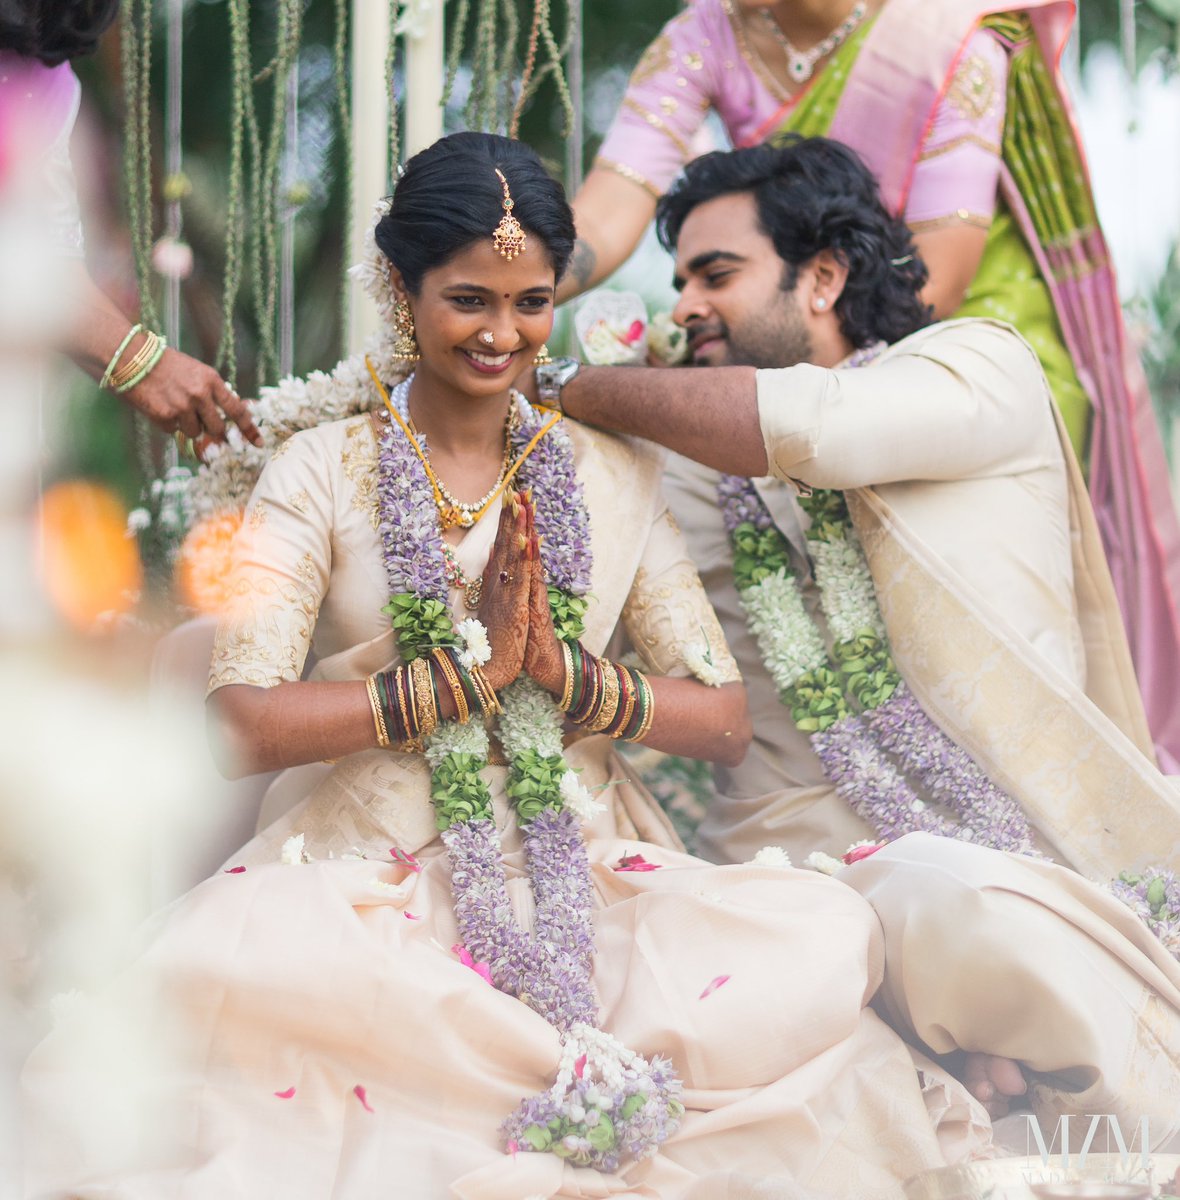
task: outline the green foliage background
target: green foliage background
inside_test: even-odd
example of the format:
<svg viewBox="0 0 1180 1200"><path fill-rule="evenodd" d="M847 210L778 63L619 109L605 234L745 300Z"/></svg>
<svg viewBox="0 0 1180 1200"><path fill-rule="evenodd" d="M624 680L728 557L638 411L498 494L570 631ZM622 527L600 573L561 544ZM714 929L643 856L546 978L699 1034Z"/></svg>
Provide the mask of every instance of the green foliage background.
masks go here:
<svg viewBox="0 0 1180 1200"><path fill-rule="evenodd" d="M184 203L184 238L194 247L195 271L182 288L182 349L212 362L221 332L220 294L224 248L230 110L228 21L225 0L189 0L184 25L183 111L184 168L194 187ZM303 178L311 193L296 217L296 373L330 365L340 354L340 277L344 247L344 162L337 133L329 67L334 28L334 0L306 0L301 61L301 118L308 145ZM659 27L679 9L678 0L585 0L584 53L586 90L585 163L591 162L633 64ZM124 408L83 380L74 386L73 439L58 463L59 473L99 476L115 483L132 502L143 484L131 450L131 423ZM1175 261L1144 310L1149 333L1148 364L1167 429L1179 408L1180 352L1177 348L1180 268ZM117 29L107 36L97 56L76 64L110 164L120 156L121 94ZM1180 0L1144 0L1136 6L1137 64L1161 57L1174 67ZM546 81L525 115L520 134L538 149L556 175L562 176L566 155L561 112L552 83ZM1100 42L1118 42L1119 0L1083 0L1079 22L1083 56ZM127 276L131 256L116 244L103 247L107 274L99 281L130 308L134 306L134 282ZM250 5L255 65L268 62L274 45L274 0L258 0ZM257 389L248 291L239 303L240 388L247 396ZM157 25L153 56L153 94L157 101L155 160L160 171L164 49L163 5L156 3ZM117 209L122 191L117 170L111 168L90 202L109 206L104 227L117 229L122 219ZM522 54L533 0L517 0ZM447 129L463 127L461 82L456 104L447 113ZM267 84L256 90L260 113L269 110ZM559 4L554 26L559 37L565 32Z"/></svg>

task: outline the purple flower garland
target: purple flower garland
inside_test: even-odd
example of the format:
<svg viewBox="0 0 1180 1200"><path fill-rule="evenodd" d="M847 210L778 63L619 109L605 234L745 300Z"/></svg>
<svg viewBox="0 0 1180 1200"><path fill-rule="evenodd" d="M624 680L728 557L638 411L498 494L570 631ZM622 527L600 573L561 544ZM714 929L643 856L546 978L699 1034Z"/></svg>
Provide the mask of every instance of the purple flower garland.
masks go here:
<svg viewBox="0 0 1180 1200"><path fill-rule="evenodd" d="M450 859L456 918L465 949L477 966L486 966L494 987L523 1001L579 1046L588 1036L598 1045L597 1068L617 1077L615 1088L578 1071L522 1105L503 1126L510 1149L548 1151L581 1164L614 1172L624 1159L649 1157L674 1130L683 1109L678 1100L680 1085L669 1063L657 1058L648 1063L596 1028L598 1002L593 986L593 898L588 857L576 815L556 804L521 826L526 865L535 903L534 932L522 931L511 905L498 835L491 820L455 822L440 834ZM446 566L430 481L415 450L392 423L383 431L378 450L378 513L384 565L392 594L408 592L448 604ZM568 436L559 425L542 437L518 472L517 483L537 493L536 519L547 583L574 595L584 595L590 588L592 562L589 519ZM514 455L519 457L550 418L513 396L524 411L512 438ZM408 416L408 378L390 397L401 416ZM622 1071L614 1060L620 1053L631 1065ZM564 1130L555 1141L551 1124Z"/></svg>

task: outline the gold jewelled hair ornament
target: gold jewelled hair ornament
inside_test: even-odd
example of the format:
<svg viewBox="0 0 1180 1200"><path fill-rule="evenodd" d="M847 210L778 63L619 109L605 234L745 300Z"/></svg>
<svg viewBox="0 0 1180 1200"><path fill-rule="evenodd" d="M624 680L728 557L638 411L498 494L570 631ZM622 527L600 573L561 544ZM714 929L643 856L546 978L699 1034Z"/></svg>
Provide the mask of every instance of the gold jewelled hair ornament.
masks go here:
<svg viewBox="0 0 1180 1200"><path fill-rule="evenodd" d="M513 215L512 210L514 205L506 178L499 168L494 171L502 183L504 196L503 203L504 215L493 233L493 246L501 256L510 261L526 249L526 236L519 222Z"/></svg>

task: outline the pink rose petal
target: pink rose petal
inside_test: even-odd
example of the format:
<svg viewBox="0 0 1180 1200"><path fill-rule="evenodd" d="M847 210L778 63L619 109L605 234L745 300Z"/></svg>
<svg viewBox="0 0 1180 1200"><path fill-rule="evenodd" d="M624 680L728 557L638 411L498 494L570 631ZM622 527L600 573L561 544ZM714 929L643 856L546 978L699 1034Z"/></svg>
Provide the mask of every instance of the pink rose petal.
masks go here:
<svg viewBox="0 0 1180 1200"><path fill-rule="evenodd" d="M285 1099L293 1098L296 1093L296 1088L293 1085L284 1091L277 1091L273 1094L278 1098Z"/></svg>
<svg viewBox="0 0 1180 1200"><path fill-rule="evenodd" d="M633 344L642 338L645 326L642 320L636 319L629 328L623 339L627 344Z"/></svg>
<svg viewBox="0 0 1180 1200"><path fill-rule="evenodd" d="M222 873L235 874L246 872L246 867L243 865L239 865L232 868L226 869Z"/></svg>
<svg viewBox="0 0 1180 1200"><path fill-rule="evenodd" d="M414 921L418 921L423 920L421 916L413 914L406 909L403 914L406 919Z"/></svg>
<svg viewBox="0 0 1180 1200"><path fill-rule="evenodd" d="M519 1148L519 1143L515 1140L509 1140L506 1145L506 1153L515 1156Z"/></svg>
<svg viewBox="0 0 1180 1200"><path fill-rule="evenodd" d="M359 1084L354 1087L353 1092L361 1103L365 1110L371 1113L375 1111L369 1103L367 1097L366 1088Z"/></svg>
<svg viewBox="0 0 1180 1200"><path fill-rule="evenodd" d="M452 947L452 952L456 954L462 964L473 970L489 984L494 986L492 979L489 964L481 962L476 962L468 950L459 943Z"/></svg>
<svg viewBox="0 0 1180 1200"><path fill-rule="evenodd" d="M704 999L710 995L719 988L728 982L731 977L728 975L719 975L712 980L705 988L700 995L699 999Z"/></svg>
<svg viewBox="0 0 1180 1200"><path fill-rule="evenodd" d="M885 843L871 843L851 848L842 856L842 860L845 864L850 865L871 856L884 847Z"/></svg>
<svg viewBox="0 0 1180 1200"><path fill-rule="evenodd" d="M613 869L617 872L647 872L661 869L661 864L648 862L641 854L622 855Z"/></svg>
<svg viewBox="0 0 1180 1200"><path fill-rule="evenodd" d="M392 847L389 852L392 858L416 873L421 871L421 867L418 861L414 856L403 851L396 847Z"/></svg>
<svg viewBox="0 0 1180 1200"><path fill-rule="evenodd" d="M587 1061L587 1057L584 1053L576 1059L574 1066L575 1076L579 1079L583 1078L585 1068Z"/></svg>

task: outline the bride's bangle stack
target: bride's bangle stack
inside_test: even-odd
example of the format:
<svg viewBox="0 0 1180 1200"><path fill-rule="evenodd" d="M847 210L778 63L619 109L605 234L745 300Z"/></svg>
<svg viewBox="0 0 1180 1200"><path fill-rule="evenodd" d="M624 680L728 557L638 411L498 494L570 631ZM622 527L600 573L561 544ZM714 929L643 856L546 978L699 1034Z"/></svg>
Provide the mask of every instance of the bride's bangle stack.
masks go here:
<svg viewBox="0 0 1180 1200"><path fill-rule="evenodd" d="M441 647L432 651L430 658L420 657L403 666L367 677L366 687L379 747L419 752L425 739L435 731L440 719L440 686L451 697L458 722L466 723L473 713L487 720L502 712L497 695L479 666L465 667L452 647Z"/></svg>
<svg viewBox="0 0 1180 1200"><path fill-rule="evenodd" d="M588 653L579 643L562 642L566 678L560 706L574 723L584 726L588 731L627 741L639 742L649 733L654 716L654 699L649 682L643 673Z"/></svg>

